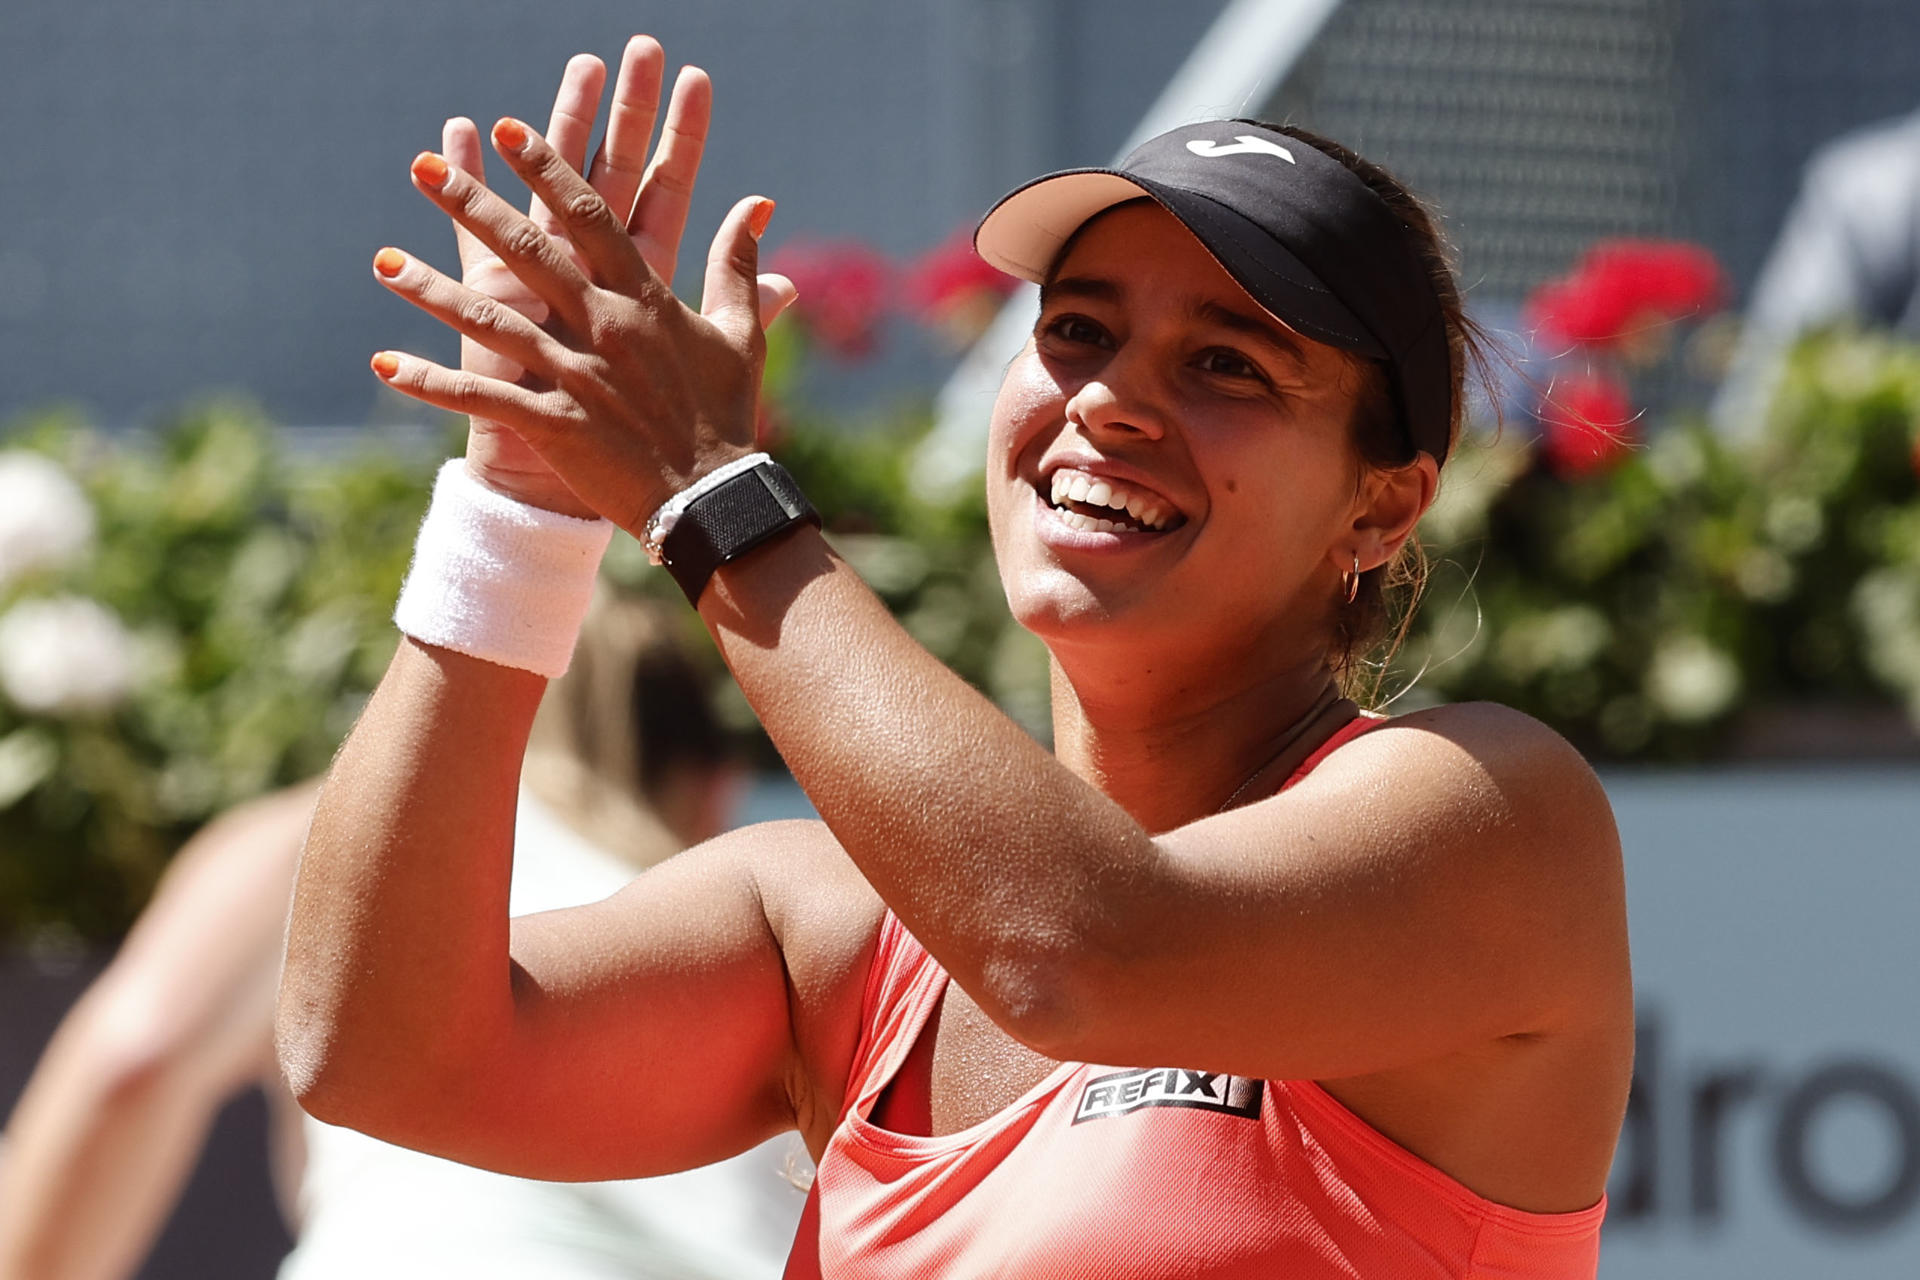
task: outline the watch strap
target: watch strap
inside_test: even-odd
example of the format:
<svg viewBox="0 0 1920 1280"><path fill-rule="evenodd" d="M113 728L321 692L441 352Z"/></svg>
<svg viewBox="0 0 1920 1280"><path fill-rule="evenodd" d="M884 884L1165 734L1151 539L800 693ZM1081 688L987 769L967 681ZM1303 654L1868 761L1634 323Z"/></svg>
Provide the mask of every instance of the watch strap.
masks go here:
<svg viewBox="0 0 1920 1280"><path fill-rule="evenodd" d="M661 559L690 602L696 604L716 569L797 525L820 523L820 518L791 475L777 463L767 459L700 494L681 511L660 543Z"/></svg>

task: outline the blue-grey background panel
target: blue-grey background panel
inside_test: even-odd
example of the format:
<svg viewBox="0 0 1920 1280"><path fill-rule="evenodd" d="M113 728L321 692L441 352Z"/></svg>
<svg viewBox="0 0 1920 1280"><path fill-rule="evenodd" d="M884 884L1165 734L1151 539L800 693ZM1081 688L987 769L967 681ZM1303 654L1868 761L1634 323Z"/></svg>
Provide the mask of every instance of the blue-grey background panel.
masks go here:
<svg viewBox="0 0 1920 1280"><path fill-rule="evenodd" d="M761 191L781 202L769 246L796 235L859 237L897 256L922 250L982 211L1003 188L1047 166L1105 160L1221 8L1221 0L873 0L517 3L500 0L298 3L9 0L0 10L0 113L15 144L0 181L0 418L54 399L75 400L108 426L131 422L210 388L246 389L286 422L334 425L369 421L377 398L365 359L383 345L451 355L451 338L374 285L367 263L377 247L392 242L447 264L453 256L445 223L409 186L405 167L415 152L435 145L447 114L544 120L564 60L582 49L613 59L633 31L658 35L672 60L701 63L716 80L715 124L704 183L695 205L680 282L696 282L710 228L735 197Z"/></svg>

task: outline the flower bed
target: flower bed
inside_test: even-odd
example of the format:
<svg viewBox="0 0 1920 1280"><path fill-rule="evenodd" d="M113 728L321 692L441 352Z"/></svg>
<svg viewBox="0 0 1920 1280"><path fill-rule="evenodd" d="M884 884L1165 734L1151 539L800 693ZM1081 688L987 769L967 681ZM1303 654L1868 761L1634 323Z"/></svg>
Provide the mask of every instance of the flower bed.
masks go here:
<svg viewBox="0 0 1920 1280"><path fill-rule="evenodd" d="M1489 698L1520 707L1558 727L1594 756L1612 759L1698 759L1734 750L1742 709L1817 704L1902 709L1920 724L1920 461L1920 351L1880 338L1835 333L1803 344L1793 353L1766 427L1753 440L1733 444L1698 422L1674 423L1597 467L1566 468L1518 431L1463 449L1423 530L1441 561L1401 670L1422 673L1414 696L1425 699Z"/></svg>
<svg viewBox="0 0 1920 1280"><path fill-rule="evenodd" d="M146 438L109 440L56 417L20 426L0 457L0 941L113 938L131 921L174 848L207 816L247 796L322 770L395 645L388 617L436 459L374 451L336 458L287 457L264 422L242 408L211 406L186 415ZM1776 755L1875 733L1882 751L1913 742L1900 723L1920 723L1920 351L1875 338L1833 334L1796 350L1766 430L1738 447L1695 423L1676 423L1573 468L1521 426L1463 444L1423 530L1437 567L1405 647L1381 682L1400 708L1446 699L1495 698L1540 716L1600 760L1702 760L1727 756L1761 734ZM977 490L946 501L919 496L905 475L927 415L909 412L857 431L811 423L789 408L780 452L823 513L835 541L920 641L1041 735L1047 724L1046 655L1006 614ZM672 590L624 537L609 556L609 574L643 590ZM1794 708L1818 703L1824 744L1796 735ZM752 718L728 682L719 683L742 724Z"/></svg>

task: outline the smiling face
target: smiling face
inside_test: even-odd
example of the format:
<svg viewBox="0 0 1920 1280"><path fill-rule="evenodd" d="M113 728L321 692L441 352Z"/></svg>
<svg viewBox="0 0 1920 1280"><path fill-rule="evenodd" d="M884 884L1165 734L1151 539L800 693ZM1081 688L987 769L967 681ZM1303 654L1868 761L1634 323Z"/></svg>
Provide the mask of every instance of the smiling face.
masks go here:
<svg viewBox="0 0 1920 1280"><path fill-rule="evenodd" d="M1157 660L1189 664L1260 655L1261 662L1296 663L1325 641L1329 612L1352 554L1368 555L1367 539L1355 531L1373 518L1379 487L1354 452L1350 425L1364 376L1353 357L1291 331L1256 304L1170 214L1144 199L1100 215L1075 239L1045 287L1034 339L1010 367L994 410L990 444L989 507L1002 580L1016 618L1047 641L1057 656L1084 645L1142 661L1137 645L1150 644Z"/></svg>

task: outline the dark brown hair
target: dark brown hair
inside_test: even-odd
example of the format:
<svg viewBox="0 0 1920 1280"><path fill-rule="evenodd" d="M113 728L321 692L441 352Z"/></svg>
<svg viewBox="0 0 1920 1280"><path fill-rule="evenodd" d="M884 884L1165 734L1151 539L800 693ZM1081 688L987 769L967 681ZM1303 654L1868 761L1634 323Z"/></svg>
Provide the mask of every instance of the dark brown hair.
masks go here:
<svg viewBox="0 0 1920 1280"><path fill-rule="evenodd" d="M1445 326L1450 368L1449 455L1460 438L1468 370L1491 391L1489 340L1464 310L1448 246L1426 206L1393 175L1340 144L1296 126L1249 121L1285 134L1332 157L1358 176L1394 212L1431 281ZM1382 701L1385 670L1406 636L1428 576L1428 560L1416 532L1388 562L1362 574L1354 601L1338 600L1333 611L1330 653L1345 693L1368 706ZM1413 462L1416 450L1392 395L1384 365L1361 359L1365 380L1358 394L1352 427L1356 451L1364 465L1393 470Z"/></svg>

